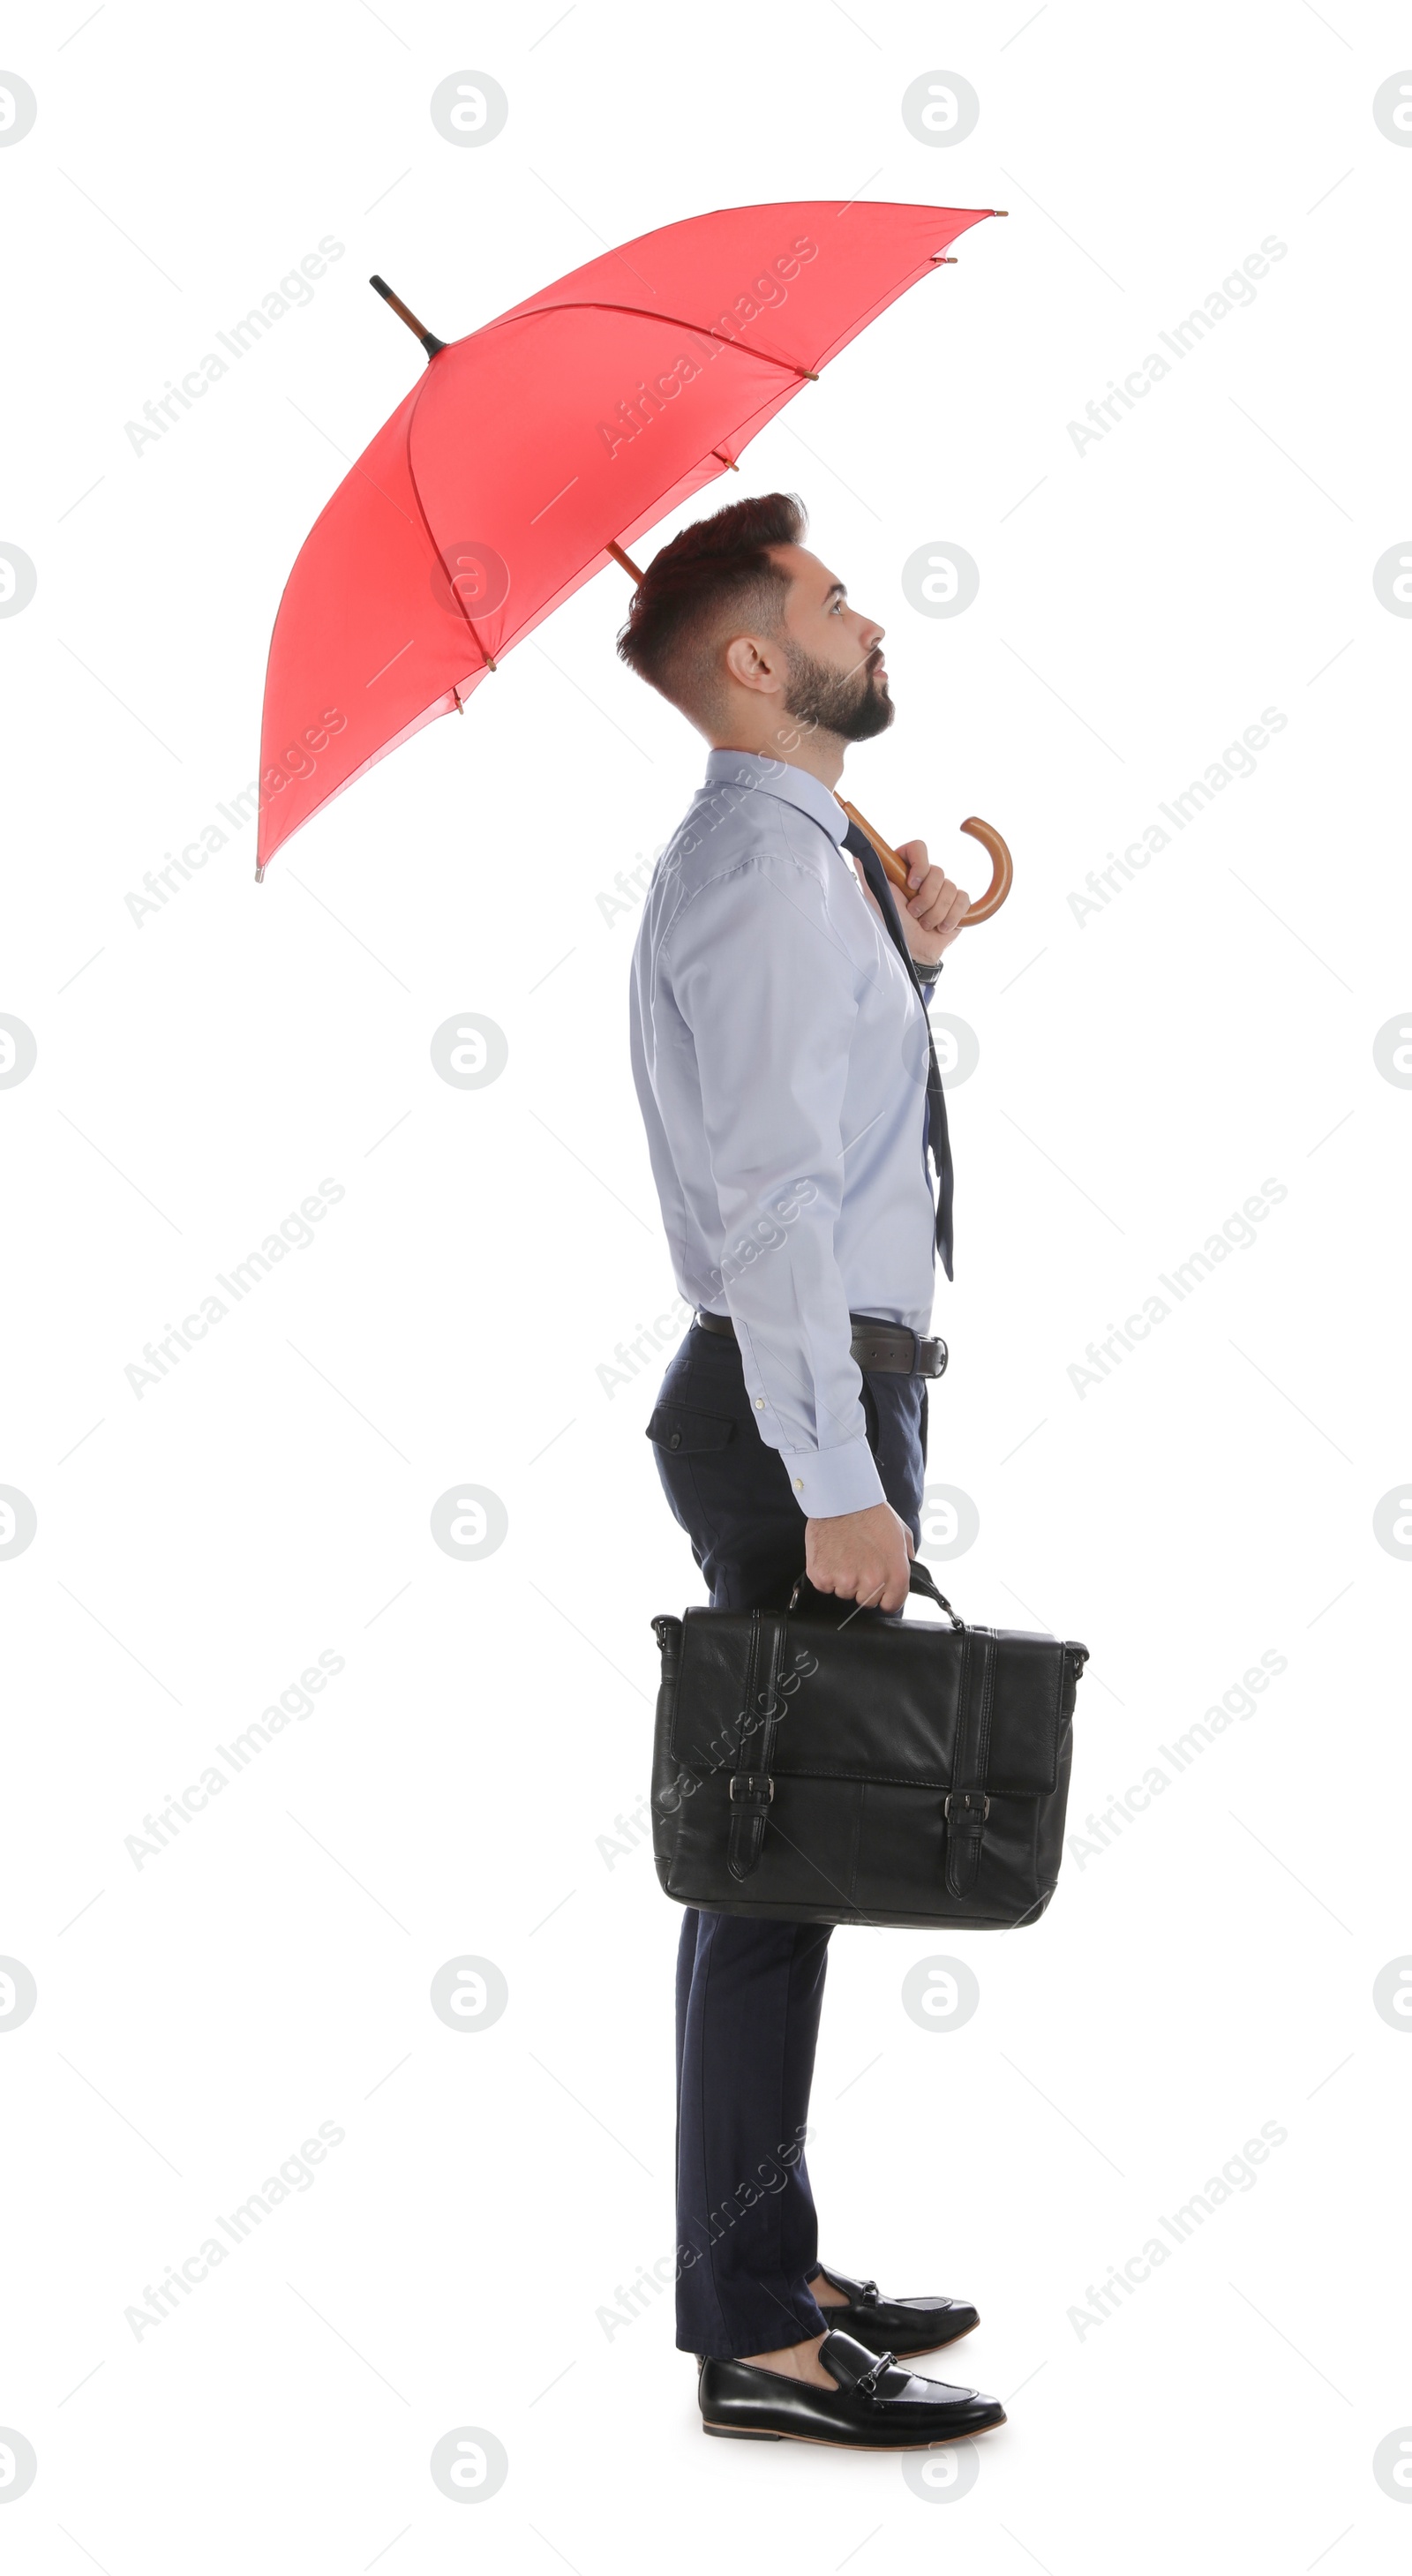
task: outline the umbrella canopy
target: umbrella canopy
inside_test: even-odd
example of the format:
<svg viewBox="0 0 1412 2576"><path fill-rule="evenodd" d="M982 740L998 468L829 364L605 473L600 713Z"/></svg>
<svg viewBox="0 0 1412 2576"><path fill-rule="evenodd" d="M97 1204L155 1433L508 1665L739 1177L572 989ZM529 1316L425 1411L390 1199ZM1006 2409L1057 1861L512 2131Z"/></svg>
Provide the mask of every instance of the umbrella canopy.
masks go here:
<svg viewBox="0 0 1412 2576"><path fill-rule="evenodd" d="M257 877L288 836L365 770L434 718L459 708L499 658L636 537L734 463L741 447L877 315L940 262L960 234L995 210L812 201L724 210L659 229L598 258L451 346L425 335L429 367L335 492L297 557L276 617L267 673L262 736Z"/></svg>

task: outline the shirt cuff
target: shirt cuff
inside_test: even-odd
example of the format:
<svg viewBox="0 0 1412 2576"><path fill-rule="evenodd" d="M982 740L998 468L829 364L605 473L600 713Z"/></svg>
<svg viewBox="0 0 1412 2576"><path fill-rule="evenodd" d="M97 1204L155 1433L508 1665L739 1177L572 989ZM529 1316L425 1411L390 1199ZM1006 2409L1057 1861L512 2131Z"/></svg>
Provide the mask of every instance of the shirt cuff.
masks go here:
<svg viewBox="0 0 1412 2576"><path fill-rule="evenodd" d="M827 1451L779 1452L787 1472L794 1498L807 1518L828 1518L868 1509L886 1500L874 1458L864 1436L854 1441Z"/></svg>

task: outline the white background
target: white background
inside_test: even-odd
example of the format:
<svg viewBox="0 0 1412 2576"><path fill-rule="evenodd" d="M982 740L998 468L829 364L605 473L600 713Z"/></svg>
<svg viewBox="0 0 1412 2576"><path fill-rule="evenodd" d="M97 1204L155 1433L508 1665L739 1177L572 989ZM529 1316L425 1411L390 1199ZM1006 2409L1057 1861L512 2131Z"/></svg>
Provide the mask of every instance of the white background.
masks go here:
<svg viewBox="0 0 1412 2576"><path fill-rule="evenodd" d="M1406 1565L1374 1539L1373 1509L1410 1467L1404 1396L1406 1093L1375 1068L1374 1034L1409 1004L1403 804L1392 777L1412 628L1375 599L1372 566L1407 534L1405 388L1396 371L1412 159L1374 126L1372 94L1412 53L1400 10L1299 6L654 9L246 6L239 12L71 3L9 12L2 56L38 96L34 131L0 155L9 245L3 527L39 572L32 604L0 627L7 711L4 1009L34 1030L36 1069L1 1097L9 1332L2 1480L34 1502L35 1542L0 1567L10 1643L1 1946L38 1980L37 2009L0 2044L9 2160L1 2417L39 2457L2 2527L18 2570L485 2568L778 2565L1082 2569L1392 2569L1412 2520L1372 2477L1374 2446L1411 2419L1402 2259L1409 2037L1373 2010L1374 1975L1412 1948L1404 1862ZM364 281L374 267L452 338L609 244L711 205L849 195L1005 207L759 438L731 490L800 489L821 551L888 626L897 728L853 759L845 785L894 840L989 816L1016 853L1010 905L949 958L940 1002L977 1032L980 1067L953 1095L958 1277L937 1303L953 1366L933 1401L931 1474L975 1499L981 1535L945 1583L969 1616L1085 1639L1070 1827L1099 1812L1270 1649L1288 1670L1096 1856L1071 1849L1050 1915L1013 1939L842 1932L834 1939L809 2151L828 2261L980 2304L981 2332L939 2363L1011 2404L964 2498L917 2496L896 2459L703 2443L666 2290L605 2331L634 2276L671 2255L673 1909L642 1841L614 1856L647 1785L656 1613L702 1596L642 1433L670 1338L609 1392L598 1372L674 1301L627 1066L628 918L595 900L669 836L701 769L696 738L614 661L627 585L608 570L474 697L314 819L254 891L250 829L139 926L123 900L252 776L272 613L303 533L422 361ZM346 247L312 297L140 455L123 429L327 234ZM1256 767L1082 926L1066 899L1270 706L1288 719ZM327 1177L346 1195L277 1270L139 1400L125 1368ZM326 1649L346 1668L171 1845L136 1868L124 1841ZM325 2121L346 2132L313 2179L140 2341L124 2315ZM1067 428L1271 234L1288 254L1132 414L1079 454ZM1145 1343L1080 1396L1068 1370L1268 1178L1288 1196ZM1268 2122L1288 2136L1161 2270L1082 2334L1069 2314ZM971 1963L982 2003L964 2030L918 2029L899 2001L905 1970L939 1952ZM429 120L435 84L466 67L494 75L511 109L493 144L459 150ZM982 101L968 141L929 149L903 126L902 92L933 68L963 73ZM427 2001L436 1968L465 1953L494 1961L511 1999L494 2028L449 2030ZM462 1478L504 1499L507 1541L471 1565L432 1544L431 1505ZM463 2424L499 2437L510 2476L472 2511L432 2484L432 2443ZM468 1010L505 1030L509 1069L479 1092L437 1078L431 1033ZM954 621L906 606L903 562L949 541L976 558L980 596Z"/></svg>

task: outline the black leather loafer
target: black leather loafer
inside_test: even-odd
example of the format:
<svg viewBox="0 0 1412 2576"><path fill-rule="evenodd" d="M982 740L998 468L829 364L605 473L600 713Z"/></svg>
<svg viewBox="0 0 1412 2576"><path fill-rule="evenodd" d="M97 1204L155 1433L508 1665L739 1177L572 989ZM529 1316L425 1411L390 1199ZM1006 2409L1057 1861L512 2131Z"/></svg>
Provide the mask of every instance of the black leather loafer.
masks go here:
<svg viewBox="0 0 1412 2576"><path fill-rule="evenodd" d="M980 2321L975 2307L966 2302L941 2296L923 2296L895 2299L883 2297L872 2279L858 2280L823 2267L822 2278L847 2295L848 2306L826 2305L821 2311L834 2329L845 2333L874 2348L884 2344L896 2355L914 2356L936 2350L972 2331Z"/></svg>
<svg viewBox="0 0 1412 2576"><path fill-rule="evenodd" d="M897 2367L891 2353L877 2355L846 2334L834 2330L820 2345L820 2360L838 2384L823 2388L742 2361L707 2358L701 2365L698 2396L706 2434L756 2440L792 2439L853 2449L918 2450L964 2439L1006 2422L1001 2402L969 2389L929 2380Z"/></svg>

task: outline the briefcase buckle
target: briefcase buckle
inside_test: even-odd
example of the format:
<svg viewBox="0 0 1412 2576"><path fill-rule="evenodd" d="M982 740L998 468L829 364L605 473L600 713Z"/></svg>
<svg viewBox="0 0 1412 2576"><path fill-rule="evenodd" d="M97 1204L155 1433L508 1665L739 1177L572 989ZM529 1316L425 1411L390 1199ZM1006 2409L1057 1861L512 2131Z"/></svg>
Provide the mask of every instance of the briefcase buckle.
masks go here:
<svg viewBox="0 0 1412 2576"><path fill-rule="evenodd" d="M771 1776L746 1773L738 1773L730 1776L729 1797L731 1803L761 1803L772 1803L776 1784Z"/></svg>
<svg viewBox="0 0 1412 2576"><path fill-rule="evenodd" d="M988 1819L990 1808L990 1799L988 1794L973 1789L946 1794L944 1801L944 1818L949 1824L953 1817L953 1806L963 1811L968 1820L979 1806L979 1820L983 1825Z"/></svg>

